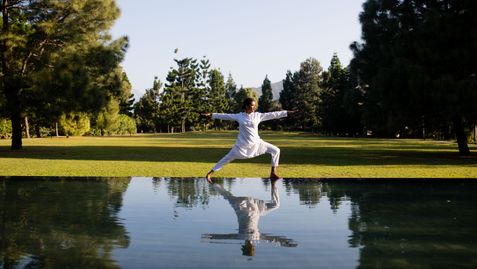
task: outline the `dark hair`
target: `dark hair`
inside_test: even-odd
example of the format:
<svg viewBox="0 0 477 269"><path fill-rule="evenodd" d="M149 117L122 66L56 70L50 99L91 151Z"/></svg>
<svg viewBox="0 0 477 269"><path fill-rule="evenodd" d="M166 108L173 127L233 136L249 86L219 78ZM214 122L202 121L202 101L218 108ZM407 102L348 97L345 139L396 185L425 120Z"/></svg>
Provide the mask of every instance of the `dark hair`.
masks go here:
<svg viewBox="0 0 477 269"><path fill-rule="evenodd" d="M242 109L244 109L248 106L252 104L251 103L255 101L255 99L249 97L245 99L243 103Z"/></svg>

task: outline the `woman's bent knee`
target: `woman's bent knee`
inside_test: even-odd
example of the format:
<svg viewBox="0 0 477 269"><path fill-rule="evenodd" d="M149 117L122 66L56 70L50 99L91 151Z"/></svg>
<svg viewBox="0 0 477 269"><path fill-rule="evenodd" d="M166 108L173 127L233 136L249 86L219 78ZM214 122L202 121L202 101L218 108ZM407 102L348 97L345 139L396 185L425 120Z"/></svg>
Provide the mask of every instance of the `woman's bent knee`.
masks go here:
<svg viewBox="0 0 477 269"><path fill-rule="evenodd" d="M278 147L274 146L273 146L269 148L268 152L272 155L276 155L280 154L280 149Z"/></svg>

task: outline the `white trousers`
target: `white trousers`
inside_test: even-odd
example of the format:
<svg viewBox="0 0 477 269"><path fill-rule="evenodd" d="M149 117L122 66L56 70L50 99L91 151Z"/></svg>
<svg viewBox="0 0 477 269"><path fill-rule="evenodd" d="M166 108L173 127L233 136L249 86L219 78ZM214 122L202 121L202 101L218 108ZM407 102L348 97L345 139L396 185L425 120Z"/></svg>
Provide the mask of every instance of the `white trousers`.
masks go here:
<svg viewBox="0 0 477 269"><path fill-rule="evenodd" d="M261 140L261 141L253 145L252 147L246 148L235 146L212 168L213 171L217 171L221 169L225 165L230 162L236 159L246 159L251 158L267 153L271 154L272 159L271 162L272 167L278 167L279 164L280 150L279 148L265 141Z"/></svg>

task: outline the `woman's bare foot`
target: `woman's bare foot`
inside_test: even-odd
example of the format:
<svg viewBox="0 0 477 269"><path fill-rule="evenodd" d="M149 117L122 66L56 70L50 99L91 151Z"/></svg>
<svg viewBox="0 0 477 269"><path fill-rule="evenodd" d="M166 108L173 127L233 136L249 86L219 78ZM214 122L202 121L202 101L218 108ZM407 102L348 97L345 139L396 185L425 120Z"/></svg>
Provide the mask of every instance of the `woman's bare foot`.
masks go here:
<svg viewBox="0 0 477 269"><path fill-rule="evenodd" d="M270 179L273 180L282 179L282 177L278 176L276 173L277 168L276 167L272 167L271 170Z"/></svg>
<svg viewBox="0 0 477 269"><path fill-rule="evenodd" d="M211 177L211 175L215 172L212 170L211 171L210 170L206 176L207 181L210 185L211 183L212 185L213 181Z"/></svg>

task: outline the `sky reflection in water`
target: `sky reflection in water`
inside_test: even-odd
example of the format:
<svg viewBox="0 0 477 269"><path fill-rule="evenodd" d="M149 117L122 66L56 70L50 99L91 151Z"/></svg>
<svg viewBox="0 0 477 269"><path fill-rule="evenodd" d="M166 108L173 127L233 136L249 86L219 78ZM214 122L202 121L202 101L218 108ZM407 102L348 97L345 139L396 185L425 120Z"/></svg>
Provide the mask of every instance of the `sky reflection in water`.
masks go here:
<svg viewBox="0 0 477 269"><path fill-rule="evenodd" d="M310 180L279 180L274 183L267 179L226 179L212 186L199 179L136 178L65 178L0 178L0 268L225 268L376 268L417 268L452 267L473 268L477 267L477 228L476 199L477 181L426 182L394 181L390 182L358 181L321 182Z"/></svg>

